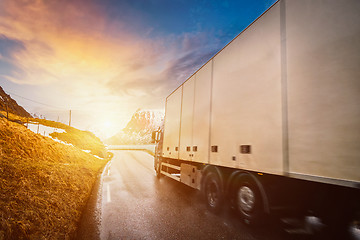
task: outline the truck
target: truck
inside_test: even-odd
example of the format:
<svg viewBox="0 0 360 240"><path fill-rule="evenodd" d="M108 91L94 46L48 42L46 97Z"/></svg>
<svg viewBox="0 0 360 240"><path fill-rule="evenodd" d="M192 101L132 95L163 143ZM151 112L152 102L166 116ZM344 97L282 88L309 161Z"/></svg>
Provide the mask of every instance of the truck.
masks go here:
<svg viewBox="0 0 360 240"><path fill-rule="evenodd" d="M245 223L257 224L273 214L305 215L310 213L328 224L344 225L359 229L360 177L360 0L279 0L186 80L166 98L164 128L153 134L156 145L154 168L158 176L166 176L201 191L209 209L218 213L226 204L237 211Z"/></svg>

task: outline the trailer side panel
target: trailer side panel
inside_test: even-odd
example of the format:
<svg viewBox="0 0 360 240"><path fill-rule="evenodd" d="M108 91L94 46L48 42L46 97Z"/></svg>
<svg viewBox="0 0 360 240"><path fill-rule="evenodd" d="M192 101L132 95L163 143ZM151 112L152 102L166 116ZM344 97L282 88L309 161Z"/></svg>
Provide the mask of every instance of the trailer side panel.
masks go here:
<svg viewBox="0 0 360 240"><path fill-rule="evenodd" d="M208 163L209 157L209 145L210 123L211 90L212 66L212 61L210 61L196 74L195 89L194 111L193 126L193 146L192 151L193 157L193 161L197 162Z"/></svg>
<svg viewBox="0 0 360 240"><path fill-rule="evenodd" d="M194 102L195 80L195 75L189 79L183 84L183 89L181 121L180 142L179 154L179 158L184 160L188 160L188 161L192 160L192 152L191 154L192 146L193 123L194 109Z"/></svg>
<svg viewBox="0 0 360 240"><path fill-rule="evenodd" d="M164 135L163 152L163 156L169 158L179 158L179 150L178 152L179 144L180 128L181 110L182 88L181 86L167 98L166 105L166 114L164 126Z"/></svg>
<svg viewBox="0 0 360 240"><path fill-rule="evenodd" d="M286 1L286 34L287 56L288 105L289 119L289 166L290 174L308 176L319 176L323 178L348 180L360 182L360 46L360 1L356 0L337 1L337 0L317 1L306 0L308 1Z"/></svg>
<svg viewBox="0 0 360 240"><path fill-rule="evenodd" d="M278 3L241 34L214 58L213 71L213 84L211 140L212 150L210 154L210 163L223 166L279 174L283 174L282 143L282 100L280 48L280 9Z"/></svg>

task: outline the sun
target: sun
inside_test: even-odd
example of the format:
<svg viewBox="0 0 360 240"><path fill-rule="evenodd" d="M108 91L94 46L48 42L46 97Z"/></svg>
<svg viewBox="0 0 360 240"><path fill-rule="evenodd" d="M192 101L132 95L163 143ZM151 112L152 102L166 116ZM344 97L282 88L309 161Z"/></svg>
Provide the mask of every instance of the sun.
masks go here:
<svg viewBox="0 0 360 240"><path fill-rule="evenodd" d="M108 114L104 113L92 119L93 123L87 130L91 131L98 137L102 140L105 140L111 137L112 137L121 131L124 127L124 121L119 114Z"/></svg>
<svg viewBox="0 0 360 240"><path fill-rule="evenodd" d="M104 121L103 124L102 124L105 129L109 129L113 128L114 124L110 121Z"/></svg>
<svg viewBox="0 0 360 240"><path fill-rule="evenodd" d="M117 131L116 125L114 121L105 120L98 123L93 129L96 134L103 140L108 138L114 135Z"/></svg>

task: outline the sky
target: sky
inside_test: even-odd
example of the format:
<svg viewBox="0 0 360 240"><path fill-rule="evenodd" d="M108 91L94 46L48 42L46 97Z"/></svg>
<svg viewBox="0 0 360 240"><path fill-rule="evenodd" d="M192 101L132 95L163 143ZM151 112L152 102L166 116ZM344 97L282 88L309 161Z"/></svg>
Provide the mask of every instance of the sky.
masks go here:
<svg viewBox="0 0 360 240"><path fill-rule="evenodd" d="M165 100L168 95L275 2L274 0L97 0L0 0L0 86L14 99L30 113L40 115L47 119L69 123L69 111L71 110L71 123L74 127L95 132L102 140L113 135L123 128L137 109L152 109L164 111Z"/></svg>

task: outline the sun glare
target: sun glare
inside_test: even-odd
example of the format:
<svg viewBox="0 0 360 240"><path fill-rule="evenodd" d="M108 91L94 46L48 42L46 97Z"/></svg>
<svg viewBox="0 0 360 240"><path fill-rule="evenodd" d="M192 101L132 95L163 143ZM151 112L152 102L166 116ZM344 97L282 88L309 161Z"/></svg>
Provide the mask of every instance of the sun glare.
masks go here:
<svg viewBox="0 0 360 240"><path fill-rule="evenodd" d="M103 127L106 129L112 128L114 125L113 123L109 121L105 121L103 124Z"/></svg>

